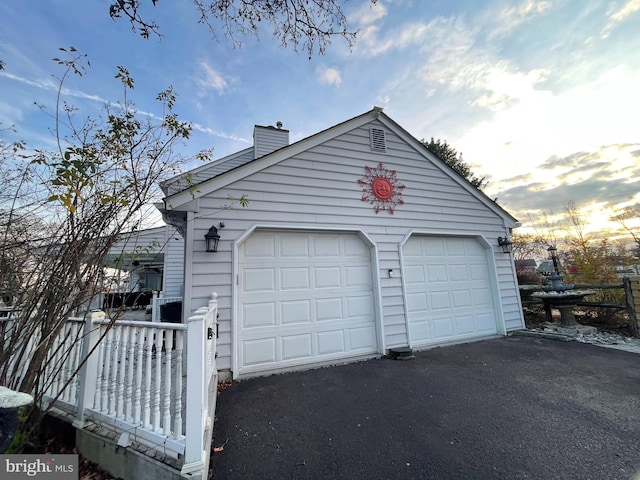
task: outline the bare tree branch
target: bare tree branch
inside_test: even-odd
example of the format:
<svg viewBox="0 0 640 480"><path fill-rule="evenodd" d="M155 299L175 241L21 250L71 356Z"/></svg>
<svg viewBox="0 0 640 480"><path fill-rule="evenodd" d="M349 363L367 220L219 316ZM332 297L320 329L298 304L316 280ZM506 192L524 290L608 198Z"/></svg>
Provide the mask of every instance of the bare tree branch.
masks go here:
<svg viewBox="0 0 640 480"><path fill-rule="evenodd" d="M351 49L355 43L357 31L349 28L347 19L338 0L218 0L212 1L192 0L199 16L198 22L207 26L214 39L221 34L230 40L235 48L242 44L240 37L247 35L259 36L264 25L269 27L273 36L278 39L282 47L292 47L294 51L303 50L311 57L315 53L323 55L334 37L344 38ZM146 20L140 12L141 4L140 0L112 0L109 10L110 16L114 19L124 18L129 21L134 32L138 33L144 38L149 38L151 34L161 37L159 25L151 20ZM150 0L155 7L159 0ZM378 0L371 0L371 4L376 4Z"/></svg>

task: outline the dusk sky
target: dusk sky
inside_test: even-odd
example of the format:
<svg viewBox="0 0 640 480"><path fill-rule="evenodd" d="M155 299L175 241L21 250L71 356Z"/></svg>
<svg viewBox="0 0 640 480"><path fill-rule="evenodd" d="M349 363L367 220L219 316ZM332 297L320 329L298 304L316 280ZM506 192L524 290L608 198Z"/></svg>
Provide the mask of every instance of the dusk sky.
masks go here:
<svg viewBox="0 0 640 480"><path fill-rule="evenodd" d="M204 148L213 148L216 159L252 145L253 124L272 125L281 120L294 142L378 106L418 139L444 139L461 153L476 175L490 180L485 192L527 226L530 218L561 213L568 202L575 202L594 229L620 227L615 223L605 223L614 211L640 202L640 0L428 0L380 0L374 7L366 0L353 0L343 4L351 26L360 30L356 45L351 51L343 40L336 38L323 56L281 48L266 30L259 39L243 36L240 49L222 36L213 41L191 2L160 0L155 8L146 0L144 12L159 24L163 38L144 39L132 32L126 20L114 21L108 15L109 0L24 0L0 3L0 58L7 65L0 73L0 121L4 127L15 124L17 134L5 132L5 140L25 139L31 148L52 149L51 121L33 102L53 108L60 69L50 59L61 55L57 48L71 46L88 55L91 65L84 77L70 80L65 98L84 116L97 114L105 101L121 99L121 87L114 78L118 64L126 67L135 79L134 102L141 111L162 115L154 96L171 84L179 95L176 112L194 125L194 136L183 152L186 156Z"/></svg>

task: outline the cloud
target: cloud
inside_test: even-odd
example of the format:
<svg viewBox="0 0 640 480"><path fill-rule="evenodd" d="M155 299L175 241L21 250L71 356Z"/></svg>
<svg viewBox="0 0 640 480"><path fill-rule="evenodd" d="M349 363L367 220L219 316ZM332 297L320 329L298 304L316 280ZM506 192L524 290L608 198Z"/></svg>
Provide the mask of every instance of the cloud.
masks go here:
<svg viewBox="0 0 640 480"><path fill-rule="evenodd" d="M317 69L317 75L319 83L326 85L334 85L338 88L342 82L342 76L340 71L336 68L326 67L322 66Z"/></svg>
<svg viewBox="0 0 640 480"><path fill-rule="evenodd" d="M2 130L8 128L16 122L21 121L24 117L24 112L21 110L13 106L3 102L0 102L0 135Z"/></svg>
<svg viewBox="0 0 640 480"><path fill-rule="evenodd" d="M23 84L43 90L54 92L60 88L60 84L48 79L32 80L5 72L0 72L0 75ZM80 90L67 88L63 86L60 91L63 96L68 96L114 106L120 105L116 102L108 101L104 98L98 95L86 93Z"/></svg>
<svg viewBox="0 0 640 480"><path fill-rule="evenodd" d="M627 0L622 7L608 12L608 16L609 20L602 33L602 37L604 38L608 37L610 33L615 27L640 10L640 0Z"/></svg>
<svg viewBox="0 0 640 480"><path fill-rule="evenodd" d="M415 68L425 85L425 92L429 97L442 92L454 93L468 91L473 95L472 105L493 110L503 108L518 98L520 92L529 91L549 77L549 70L537 68L523 70L504 58L500 58L493 43L494 37L506 35L523 23L546 12L552 7L551 2L528 0L518 7L491 11L482 17L469 21L463 16L437 16L426 22L409 22L381 36L382 27L372 20L363 24L355 50L370 57L386 54L392 51L417 47Z"/></svg>
<svg viewBox="0 0 640 480"><path fill-rule="evenodd" d="M516 28L530 20L534 17L543 14L552 8L552 3L549 1L528 0L519 6L513 7L505 8L493 15L495 19L493 23L492 36L502 36L510 33Z"/></svg>
<svg viewBox="0 0 640 480"><path fill-rule="evenodd" d="M370 25L385 17L388 13L387 8L383 5L382 1L378 1L375 5L368 2L364 2L361 7L353 11L349 16L354 23L362 26L366 25Z"/></svg>
<svg viewBox="0 0 640 480"><path fill-rule="evenodd" d="M476 89L486 91L474 99L470 104L494 111L499 111L509 107L519 100L529 97L536 89L549 75L549 71L545 69L534 69L527 72L519 72L507 62L500 62L495 66L486 66L484 72L480 71L477 80Z"/></svg>
<svg viewBox="0 0 640 480"><path fill-rule="evenodd" d="M546 159L554 156L564 159L578 151L590 152L597 151L603 145L610 145L638 141L637 127L628 115L640 109L640 99L628 93L635 91L640 80L640 71L634 72L621 67L601 72L599 76L576 87L560 93L534 88L523 90L517 102L507 104L499 111L468 129L459 139L448 139L469 158L477 162L484 162L485 174L492 174L498 179L522 174L530 171ZM621 161L611 152L611 162ZM621 114L620 105L628 114Z"/></svg>
<svg viewBox="0 0 640 480"><path fill-rule="evenodd" d="M197 123L192 123L192 128L197 131L223 139L232 140L251 145L253 144L253 140L219 131L202 125Z"/></svg>
<svg viewBox="0 0 640 480"><path fill-rule="evenodd" d="M429 24L421 23L410 23L404 25L400 28L390 32L383 38L379 38L380 27L376 25L369 25L361 29L358 35L358 42L354 50L355 51L368 56L378 56L393 50L403 49L424 43L424 39L429 29Z"/></svg>
<svg viewBox="0 0 640 480"><path fill-rule="evenodd" d="M45 90L55 90L58 88L58 84L49 79L32 80L16 75L6 72L0 72L0 76L5 77L10 79L24 84L30 86Z"/></svg>
<svg viewBox="0 0 640 480"><path fill-rule="evenodd" d="M204 76L198 79L197 82L198 86L205 92L212 90L222 95L229 87L228 83L220 73L213 68L205 61L201 61L199 64L203 72Z"/></svg>
<svg viewBox="0 0 640 480"><path fill-rule="evenodd" d="M640 0L628 0L623 7L614 12L609 15L610 20L616 22L620 22L624 20L636 12L640 10Z"/></svg>
<svg viewBox="0 0 640 480"><path fill-rule="evenodd" d="M640 167L634 156L640 144L616 144L605 146L593 152L578 152L562 157L551 157L541 165L540 171L536 174L520 175L498 182L494 187L499 188L498 201L517 218L540 217L555 212L562 212L557 216L561 220L565 207L572 202L577 206L580 213L591 218L597 215L599 210L607 209L613 211L620 210L631 201L640 196ZM610 224L608 228L616 228Z"/></svg>

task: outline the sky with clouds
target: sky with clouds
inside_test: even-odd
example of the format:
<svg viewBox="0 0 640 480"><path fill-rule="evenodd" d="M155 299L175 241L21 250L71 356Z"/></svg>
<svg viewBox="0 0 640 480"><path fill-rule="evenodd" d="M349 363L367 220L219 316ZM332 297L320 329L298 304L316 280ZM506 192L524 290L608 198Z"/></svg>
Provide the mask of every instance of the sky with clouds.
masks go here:
<svg viewBox="0 0 640 480"><path fill-rule="evenodd" d="M117 65L124 65L135 79L134 101L140 110L161 116L154 96L171 84L179 94L177 112L195 126L192 140L185 148L185 156L212 147L216 159L252 145L253 124L272 125L281 120L294 142L378 106L418 139L443 139L461 152L477 176L485 176L490 182L485 191L525 225L560 213L573 201L595 229L621 227L616 223L606 223L612 212L640 202L640 32L640 0L427 0L379 0L374 7L366 0L353 0L343 3L351 27L359 29L357 44L352 49L336 38L323 56L281 48L266 30L259 39L245 36L239 49L221 35L214 41L206 27L197 23L198 13L191 2L143 2L146 14L159 24L163 38L144 39L133 33L126 21L113 21L108 14L109 0L26 0L0 3L0 57L7 65L0 73L0 123L17 127L15 138L26 139L32 147L52 147L51 119L36 105L54 106L58 68L50 59L60 55L58 48L72 46L87 55L91 64L83 78L70 78L65 96L84 115L97 115L105 101L121 99L121 88L114 78Z"/></svg>

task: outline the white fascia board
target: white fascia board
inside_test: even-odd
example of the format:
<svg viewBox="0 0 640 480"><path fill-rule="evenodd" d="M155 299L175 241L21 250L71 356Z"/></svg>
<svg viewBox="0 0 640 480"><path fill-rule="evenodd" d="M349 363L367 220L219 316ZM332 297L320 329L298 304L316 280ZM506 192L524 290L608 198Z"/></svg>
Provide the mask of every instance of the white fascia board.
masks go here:
<svg viewBox="0 0 640 480"><path fill-rule="evenodd" d="M172 200L175 196L166 197L163 201L164 203L164 210L169 211L175 210L180 211L199 212L199 198L193 198L196 197L196 192L187 191L179 193L184 193L188 196L188 200L184 201L179 205L175 205Z"/></svg>
<svg viewBox="0 0 640 480"><path fill-rule="evenodd" d="M198 184L195 191L186 190L167 197L164 200L166 210L175 209L184 210L183 205L200 197L225 187L250 175L269 167L352 130L368 123L373 119L376 111L372 110L314 135L269 154Z"/></svg>
<svg viewBox="0 0 640 480"><path fill-rule="evenodd" d="M383 113L378 119L384 126L388 128L410 145L419 153L424 157L428 159L438 168L475 197L491 210L503 219L505 228L517 228L521 224L501 207L494 202L485 194L476 188L450 168L446 167L443 162L434 155L430 153L424 145L389 117Z"/></svg>

